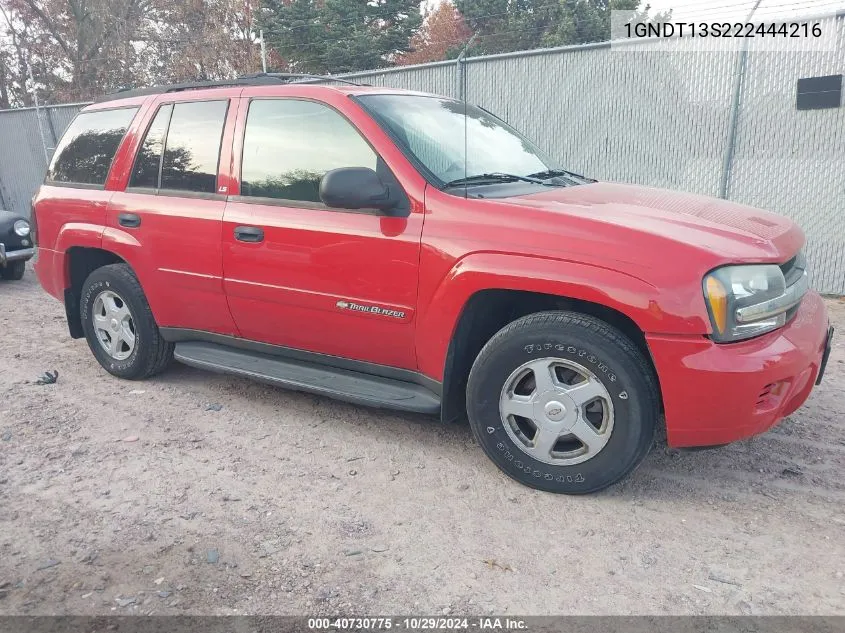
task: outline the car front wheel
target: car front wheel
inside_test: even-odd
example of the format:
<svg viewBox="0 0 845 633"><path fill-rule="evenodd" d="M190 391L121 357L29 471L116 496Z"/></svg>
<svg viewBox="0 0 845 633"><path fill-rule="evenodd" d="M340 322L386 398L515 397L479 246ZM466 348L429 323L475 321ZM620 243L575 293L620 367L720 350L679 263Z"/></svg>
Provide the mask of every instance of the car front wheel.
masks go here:
<svg viewBox="0 0 845 633"><path fill-rule="evenodd" d="M573 312L543 312L520 318L499 331L483 348L472 367L467 388L468 417L475 436L488 456L509 476L528 486L555 493L584 494L600 490L622 479L640 463L651 447L659 413L657 385L651 368L633 342L619 331L597 318Z"/></svg>
<svg viewBox="0 0 845 633"><path fill-rule="evenodd" d="M0 268L0 278L7 280L21 280L24 275L26 266L25 261L13 261L8 263L5 267Z"/></svg>

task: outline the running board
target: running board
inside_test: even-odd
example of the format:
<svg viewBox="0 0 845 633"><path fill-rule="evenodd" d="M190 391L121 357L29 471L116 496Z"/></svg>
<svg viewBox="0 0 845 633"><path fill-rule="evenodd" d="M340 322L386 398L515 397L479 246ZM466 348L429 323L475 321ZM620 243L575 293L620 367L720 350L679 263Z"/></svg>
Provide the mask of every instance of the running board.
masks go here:
<svg viewBox="0 0 845 633"><path fill-rule="evenodd" d="M212 371L242 376L294 390L317 394L361 405L428 414L439 414L441 402L439 396L423 386L408 382L305 361L283 358L207 342L180 342L175 345L175 359L185 364Z"/></svg>

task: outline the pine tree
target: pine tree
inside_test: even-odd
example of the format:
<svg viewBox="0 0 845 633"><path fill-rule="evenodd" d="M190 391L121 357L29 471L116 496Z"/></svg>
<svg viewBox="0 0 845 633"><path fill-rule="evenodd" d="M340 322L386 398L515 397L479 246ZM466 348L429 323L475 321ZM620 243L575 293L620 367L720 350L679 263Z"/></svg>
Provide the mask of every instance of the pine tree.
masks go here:
<svg viewBox="0 0 845 633"><path fill-rule="evenodd" d="M284 61L287 71L326 74L349 72L393 65L399 55L408 51L410 39L422 23L418 0L268 0L264 5L262 24L267 42Z"/></svg>
<svg viewBox="0 0 845 633"><path fill-rule="evenodd" d="M470 54L488 54L601 41L610 39L611 12L615 10L637 11L641 0L525 0L455 0L456 7L464 17L471 30L478 35ZM647 5L644 10L636 13L643 18L649 9ZM653 19L661 19L666 16L658 15Z"/></svg>

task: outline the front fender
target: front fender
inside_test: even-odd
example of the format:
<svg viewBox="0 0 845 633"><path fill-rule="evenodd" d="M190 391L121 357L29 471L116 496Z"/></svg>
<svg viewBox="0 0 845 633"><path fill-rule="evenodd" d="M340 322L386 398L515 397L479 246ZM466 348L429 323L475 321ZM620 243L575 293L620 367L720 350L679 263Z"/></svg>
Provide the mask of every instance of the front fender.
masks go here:
<svg viewBox="0 0 845 633"><path fill-rule="evenodd" d="M484 290L509 290L533 292L596 303L625 314L645 333L682 334L705 334L708 330L705 310L699 287L662 290L642 279L621 271L557 259L487 252L471 254L459 260L445 276L420 315L418 323L417 354L420 372L442 381L449 344L464 307L473 295Z"/></svg>

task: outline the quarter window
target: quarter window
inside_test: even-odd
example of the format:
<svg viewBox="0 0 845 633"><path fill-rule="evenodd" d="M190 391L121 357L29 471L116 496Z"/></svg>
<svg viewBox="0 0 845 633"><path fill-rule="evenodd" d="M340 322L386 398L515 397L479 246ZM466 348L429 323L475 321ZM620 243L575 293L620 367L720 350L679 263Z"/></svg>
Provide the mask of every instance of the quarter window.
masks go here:
<svg viewBox="0 0 845 633"><path fill-rule="evenodd" d="M47 181L104 186L117 149L138 109L133 107L80 113L73 121L65 133L56 149L47 174Z"/></svg>
<svg viewBox="0 0 845 633"><path fill-rule="evenodd" d="M366 167L376 170L378 158L375 152L347 120L331 108L315 102L290 99L252 100L249 109L245 132L241 174L241 196L264 197L321 204L319 196L319 182L324 174L333 169L347 167Z"/></svg>
<svg viewBox="0 0 845 633"><path fill-rule="evenodd" d="M161 107L147 132L146 136L137 156L129 184L130 187L158 188L162 153L164 145L164 141L173 108L172 103Z"/></svg>
<svg viewBox="0 0 845 633"><path fill-rule="evenodd" d="M162 164L160 189L208 193L216 193L216 182L222 135L229 100L217 101L175 103L166 136L165 147Z"/></svg>

